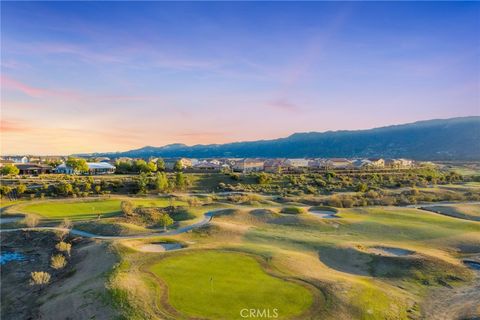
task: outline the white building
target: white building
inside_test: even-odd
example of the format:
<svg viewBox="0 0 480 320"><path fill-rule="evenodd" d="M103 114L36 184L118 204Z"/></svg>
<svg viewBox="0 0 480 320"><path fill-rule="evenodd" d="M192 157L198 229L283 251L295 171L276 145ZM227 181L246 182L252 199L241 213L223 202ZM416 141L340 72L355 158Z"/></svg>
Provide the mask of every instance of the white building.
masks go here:
<svg viewBox="0 0 480 320"><path fill-rule="evenodd" d="M116 167L106 162L102 162L96 163L88 162L87 165L89 169L86 173L94 175L99 174L110 174L115 172ZM69 174L77 174L80 172L77 172L72 168L63 163L57 167L55 171L58 173Z"/></svg>

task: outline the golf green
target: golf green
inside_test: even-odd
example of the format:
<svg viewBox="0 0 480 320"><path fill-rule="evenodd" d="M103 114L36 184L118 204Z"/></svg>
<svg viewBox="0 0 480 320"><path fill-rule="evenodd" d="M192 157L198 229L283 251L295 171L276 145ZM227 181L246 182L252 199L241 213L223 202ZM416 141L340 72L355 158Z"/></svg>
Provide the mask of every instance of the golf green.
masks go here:
<svg viewBox="0 0 480 320"><path fill-rule="evenodd" d="M164 280L168 287L169 302L175 309L189 316L213 319L243 319L247 315L251 317L253 313L257 319L270 318L284 318L300 314L311 306L313 298L311 292L301 285L268 275L254 258L246 254L220 251L199 251L197 252L183 253L166 258L151 266L150 270Z"/></svg>

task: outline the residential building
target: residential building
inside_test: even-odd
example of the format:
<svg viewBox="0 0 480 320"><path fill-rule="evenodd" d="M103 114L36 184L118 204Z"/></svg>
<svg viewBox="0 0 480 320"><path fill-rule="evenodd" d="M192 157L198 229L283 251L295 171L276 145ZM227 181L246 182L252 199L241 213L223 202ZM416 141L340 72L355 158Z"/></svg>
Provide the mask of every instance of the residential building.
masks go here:
<svg viewBox="0 0 480 320"><path fill-rule="evenodd" d="M169 158L164 160L165 164L165 168L169 170L173 170L177 161L180 161L181 165L182 163L182 168L185 169L191 167L192 167L192 162L190 159L184 158Z"/></svg>
<svg viewBox="0 0 480 320"><path fill-rule="evenodd" d="M233 166L233 171L242 172L246 173L247 172L255 172L262 171L264 168L264 162L266 161L259 159L243 159L235 162Z"/></svg>
<svg viewBox="0 0 480 320"><path fill-rule="evenodd" d="M347 169L351 167L352 167L352 165L351 161L345 158L333 158L325 160L326 168L333 169Z"/></svg>
<svg viewBox="0 0 480 320"><path fill-rule="evenodd" d="M19 170L19 174L24 175L35 175L42 174L51 173L53 172L53 168L51 166L43 164L29 163L17 163L19 164L14 164Z"/></svg>
<svg viewBox="0 0 480 320"><path fill-rule="evenodd" d="M114 166L109 163L103 162L96 163L88 162L87 164L89 169L88 172L84 172L87 174L95 175L102 174L110 174L115 172L115 166ZM80 173L76 171L72 168L63 163L57 167L55 171L58 173L69 174L76 174Z"/></svg>
<svg viewBox="0 0 480 320"><path fill-rule="evenodd" d="M269 159L264 162L264 169L262 169L266 172L273 173L280 173L285 170L286 167L285 162L283 159Z"/></svg>
<svg viewBox="0 0 480 320"><path fill-rule="evenodd" d="M371 162L371 166L374 168L384 168L385 166L385 160L381 158L371 158L367 159Z"/></svg>

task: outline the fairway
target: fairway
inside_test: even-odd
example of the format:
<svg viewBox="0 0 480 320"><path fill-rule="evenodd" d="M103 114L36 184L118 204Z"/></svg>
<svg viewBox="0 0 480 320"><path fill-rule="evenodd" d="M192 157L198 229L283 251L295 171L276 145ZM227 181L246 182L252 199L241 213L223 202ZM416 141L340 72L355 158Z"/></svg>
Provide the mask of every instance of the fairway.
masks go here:
<svg viewBox="0 0 480 320"><path fill-rule="evenodd" d="M284 318L300 314L311 306L313 297L309 290L298 284L273 277L267 274L253 257L238 253L232 253L213 251L201 251L168 257L154 265L149 269L166 282L169 292L169 302L175 309L189 316L213 319L242 319L240 313L242 309L251 309L270 310L271 317L275 309L278 309L278 318Z"/></svg>
<svg viewBox="0 0 480 320"><path fill-rule="evenodd" d="M21 209L27 213L34 213L48 219L60 219L67 218L73 220L84 220L96 218L99 216L106 217L115 216L121 212L120 206L122 201L125 200L131 201L136 206L155 207L164 207L172 204L177 206L186 204L181 201L175 200L171 202L169 199L146 199L148 198L140 199L111 199L89 200L83 200L73 201L69 200L63 201L51 201L39 202L26 205Z"/></svg>

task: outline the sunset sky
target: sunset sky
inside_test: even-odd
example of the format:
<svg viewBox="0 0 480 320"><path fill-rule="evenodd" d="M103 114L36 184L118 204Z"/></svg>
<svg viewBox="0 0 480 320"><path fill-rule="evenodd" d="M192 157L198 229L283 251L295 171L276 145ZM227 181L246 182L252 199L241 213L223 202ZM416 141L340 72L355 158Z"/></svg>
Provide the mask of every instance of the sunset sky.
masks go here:
<svg viewBox="0 0 480 320"><path fill-rule="evenodd" d="M1 154L66 154L82 152L121 151L148 145L159 146L171 143L202 144L284 137L296 132L368 128L435 118L480 115L480 39L480 2L378 2L264 3L106 2L2 2L1 23L2 36L1 61Z"/></svg>

